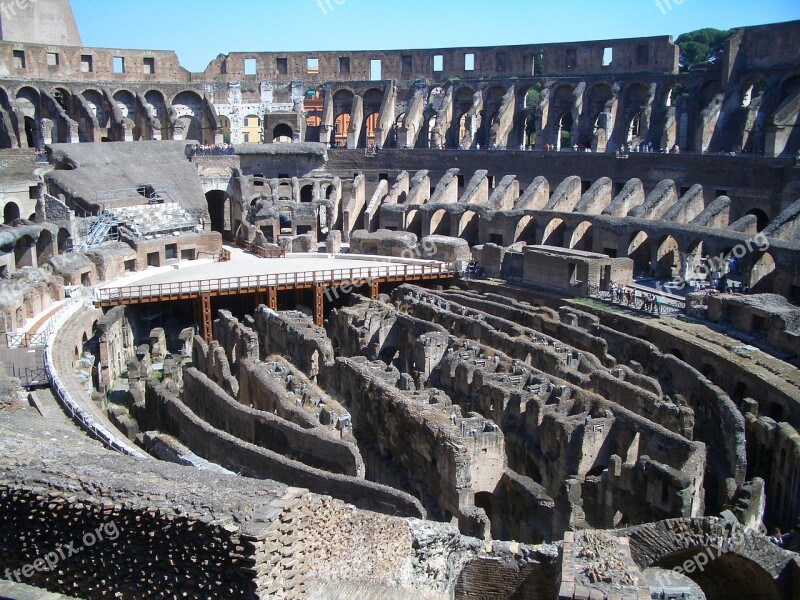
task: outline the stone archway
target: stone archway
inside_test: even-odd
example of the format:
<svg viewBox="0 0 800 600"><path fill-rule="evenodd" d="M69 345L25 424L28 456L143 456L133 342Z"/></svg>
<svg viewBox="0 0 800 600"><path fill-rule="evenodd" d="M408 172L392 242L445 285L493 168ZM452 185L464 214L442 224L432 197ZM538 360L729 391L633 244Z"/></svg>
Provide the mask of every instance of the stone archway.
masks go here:
<svg viewBox="0 0 800 600"><path fill-rule="evenodd" d="M721 600L734 597L743 599L778 600L784 597L777 582L790 567L795 556L770 543L767 537L746 529L742 525L712 517L696 519L674 519L637 526L618 532L628 538L633 559L642 570L653 567L680 571L699 585L709 600Z"/></svg>

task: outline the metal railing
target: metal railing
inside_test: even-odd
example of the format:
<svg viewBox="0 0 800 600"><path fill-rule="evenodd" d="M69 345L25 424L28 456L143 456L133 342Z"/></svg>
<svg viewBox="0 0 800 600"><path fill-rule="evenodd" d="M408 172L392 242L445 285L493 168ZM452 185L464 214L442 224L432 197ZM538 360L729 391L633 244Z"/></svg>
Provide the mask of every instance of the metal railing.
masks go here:
<svg viewBox="0 0 800 600"><path fill-rule="evenodd" d="M154 199L161 200L174 199L176 196L172 188L167 187L165 188L152 189L152 193L148 196L143 195L140 191L145 188L125 188L110 190L97 191L95 195L97 201L102 202L126 199L133 197L142 197L149 200Z"/></svg>
<svg viewBox="0 0 800 600"><path fill-rule="evenodd" d="M27 348L37 346L42 346L46 345L46 340L49 334L47 331L40 330L36 332L24 332L16 333L6 332L6 346L9 348Z"/></svg>
<svg viewBox="0 0 800 600"><path fill-rule="evenodd" d="M685 303L680 302L668 299L662 297L660 309L654 302L650 311L646 309L641 295L637 296L632 304L627 304L624 293L622 302L618 302L612 295L610 290L600 290L598 286L589 286L588 295L592 298L601 300L617 306L624 307L648 314L659 315L666 315L683 314L686 310ZM658 297L658 294L653 295Z"/></svg>
<svg viewBox="0 0 800 600"><path fill-rule="evenodd" d="M84 430L111 450L139 458L146 458L144 454L132 448L127 447L119 442L114 434L97 421L87 412L80 405L71 395L55 368L52 356L52 349L56 336L67 320L85 306L83 298L78 297L71 299L61 310L48 320L47 326L49 333L45 349L44 372L55 396L68 415Z"/></svg>
<svg viewBox="0 0 800 600"><path fill-rule="evenodd" d="M252 291L278 287L293 288L314 285L332 286L347 283L362 282L366 283L394 278L410 279L415 278L447 278L458 274L457 266L453 263L433 263L429 264L403 264L375 267L366 267L347 269L335 269L299 272L220 278L182 282L156 284L99 289L95 289L95 300L99 303L116 303L139 298L184 298L195 297L206 294L239 292L244 293Z"/></svg>
<svg viewBox="0 0 800 600"><path fill-rule="evenodd" d="M224 232L223 237L226 241L251 253L262 258L286 258L287 251L285 247L274 248L270 247L265 248L265 247L258 246L253 243L234 236L228 232Z"/></svg>

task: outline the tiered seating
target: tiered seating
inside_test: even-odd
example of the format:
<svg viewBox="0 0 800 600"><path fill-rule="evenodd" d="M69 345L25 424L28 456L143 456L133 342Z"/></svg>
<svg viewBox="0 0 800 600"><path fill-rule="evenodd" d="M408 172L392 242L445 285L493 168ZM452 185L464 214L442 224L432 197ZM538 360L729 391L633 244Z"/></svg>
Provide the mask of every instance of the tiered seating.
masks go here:
<svg viewBox="0 0 800 600"><path fill-rule="evenodd" d="M170 203L141 205L113 209L114 216L137 237L143 238L150 236L167 235L196 228L197 221L191 214L178 203L170 202Z"/></svg>

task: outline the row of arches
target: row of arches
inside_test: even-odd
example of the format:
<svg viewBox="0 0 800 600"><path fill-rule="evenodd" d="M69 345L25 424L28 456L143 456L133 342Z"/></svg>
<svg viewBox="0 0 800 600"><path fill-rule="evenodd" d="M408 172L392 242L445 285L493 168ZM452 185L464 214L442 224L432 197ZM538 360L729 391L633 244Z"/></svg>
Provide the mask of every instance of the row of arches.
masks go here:
<svg viewBox="0 0 800 600"><path fill-rule="evenodd" d="M193 91L186 90L169 97L156 88L139 95L125 88L114 91L88 88L76 93L65 87L57 87L51 90L37 89L31 86L23 86L12 95L0 87L0 107L6 115L14 113L20 117L19 122L25 125L17 130L6 125L0 144L4 147L21 147L42 148L45 143L55 143L176 139L192 140L202 143L213 141L216 124L209 121L202 96Z"/></svg>
<svg viewBox="0 0 800 600"><path fill-rule="evenodd" d="M4 248L9 259L13 256L13 264L9 261L2 265L3 272L7 275L12 271L9 267L13 266L13 271L28 267L39 267L55 256L63 254L70 250L72 239L71 233L66 228L60 228L55 236L49 229L44 228L35 236L27 233L18 237L12 247Z"/></svg>
<svg viewBox="0 0 800 600"><path fill-rule="evenodd" d="M438 208L430 211L409 210L406 216L406 229L420 236L437 235L460 237L475 245L490 241L504 246L523 242L529 245L542 245L607 254L615 258L629 258L634 262L634 274L640 277L677 281L675 285L704 284L722 280L744 285L756 292L776 292L781 287L776 280L776 261L768 247L755 244L708 242L698 238L685 240L676 234L658 233L640 229L621 239L616 233L613 242L605 229L596 235L597 226L589 219L570 224L560 217L544 217L528 214L516 218L513 239L505 239L503 235L483 232L480 227L481 215L475 211L452 212L446 208Z"/></svg>

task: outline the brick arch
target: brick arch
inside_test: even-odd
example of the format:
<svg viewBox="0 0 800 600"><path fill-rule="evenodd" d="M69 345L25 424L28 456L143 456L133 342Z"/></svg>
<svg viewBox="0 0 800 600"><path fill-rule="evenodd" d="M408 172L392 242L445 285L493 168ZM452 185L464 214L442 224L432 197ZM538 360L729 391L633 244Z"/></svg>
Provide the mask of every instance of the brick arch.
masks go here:
<svg viewBox="0 0 800 600"><path fill-rule="evenodd" d="M633 559L641 569L664 565L670 568L671 559L681 556L683 562L700 552L709 552L715 557L710 563L716 561L718 557L730 554L739 556L755 564L773 580L777 580L788 569L797 568L793 564L797 559L796 555L778 548L763 535L747 529L739 523L734 523L715 517L691 519L673 519L636 526L618 532L628 538Z"/></svg>

